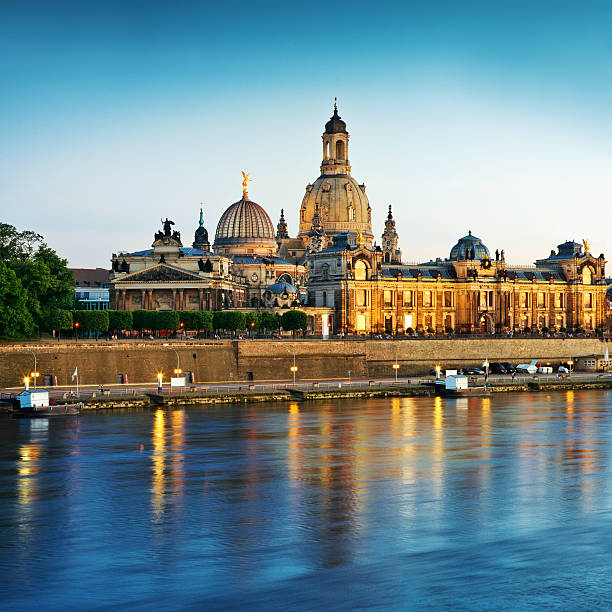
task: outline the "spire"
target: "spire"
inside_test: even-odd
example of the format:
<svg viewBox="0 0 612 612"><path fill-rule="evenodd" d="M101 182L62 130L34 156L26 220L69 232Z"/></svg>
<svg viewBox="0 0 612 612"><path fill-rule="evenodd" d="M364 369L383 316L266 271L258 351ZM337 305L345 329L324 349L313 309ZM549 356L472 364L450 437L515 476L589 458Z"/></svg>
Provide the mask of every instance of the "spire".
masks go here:
<svg viewBox="0 0 612 612"><path fill-rule="evenodd" d="M203 209L203 205L201 202L200 214L199 223L199 227L204 227L204 220Z"/></svg>
<svg viewBox="0 0 612 612"><path fill-rule="evenodd" d="M287 224L284 217L284 211L282 208L279 222L277 225L277 230L276 239L278 243L283 239L289 238Z"/></svg>
<svg viewBox="0 0 612 612"><path fill-rule="evenodd" d="M336 116L338 112L337 101L337 97L334 97L334 113Z"/></svg>
<svg viewBox="0 0 612 612"><path fill-rule="evenodd" d="M208 239L208 233L204 226L203 204L201 203L199 220L199 224L195 231L194 238L194 242L192 243L192 247L206 252L210 250L210 245Z"/></svg>
<svg viewBox="0 0 612 612"><path fill-rule="evenodd" d="M385 222L385 230L382 235L382 247L385 263L401 263L401 252L398 247L398 237L392 212L392 208L390 204L387 218Z"/></svg>

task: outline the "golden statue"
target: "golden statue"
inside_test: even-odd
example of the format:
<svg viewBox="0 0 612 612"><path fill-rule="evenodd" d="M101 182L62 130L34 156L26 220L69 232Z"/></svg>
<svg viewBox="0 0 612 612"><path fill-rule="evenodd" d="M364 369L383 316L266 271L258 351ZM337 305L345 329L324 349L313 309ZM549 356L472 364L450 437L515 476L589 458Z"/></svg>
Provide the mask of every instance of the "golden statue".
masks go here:
<svg viewBox="0 0 612 612"><path fill-rule="evenodd" d="M243 181L242 180L243 192L243 197L247 198L248 194L247 187L249 182L253 181L252 180L249 176L249 174L242 171Z"/></svg>
<svg viewBox="0 0 612 612"><path fill-rule="evenodd" d="M590 250L589 244L584 238L582 241L585 254L589 254L590 253L589 248Z"/></svg>
<svg viewBox="0 0 612 612"><path fill-rule="evenodd" d="M357 234L357 238L358 244L360 247L364 245L364 240L363 233L360 231L358 231Z"/></svg>

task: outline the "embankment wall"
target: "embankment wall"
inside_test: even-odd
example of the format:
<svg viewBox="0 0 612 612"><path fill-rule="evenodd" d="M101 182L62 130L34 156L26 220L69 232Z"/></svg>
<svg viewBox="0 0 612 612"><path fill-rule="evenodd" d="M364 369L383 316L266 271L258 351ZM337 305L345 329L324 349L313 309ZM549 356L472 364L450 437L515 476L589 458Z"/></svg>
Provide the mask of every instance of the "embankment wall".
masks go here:
<svg viewBox="0 0 612 612"><path fill-rule="evenodd" d="M346 377L348 369L353 377L393 376L392 364L397 360L400 365L399 376L421 374L439 363L443 368L479 365L486 356L491 361L525 362L534 359L555 362L578 356L605 353L605 343L598 339L476 339L441 340L285 341L248 341L174 342L170 345L178 352L181 370L194 372L196 382L235 380L268 380L289 379L294 351L298 368L297 379ZM26 349L34 350L37 358L37 369L40 373L39 386L44 385L44 375L56 376L59 385L69 385L76 366L83 384L110 384L118 382L117 374L126 374L129 383L154 382L156 371L163 371L166 382L177 365L177 355L159 342L125 343L88 342L68 343L0 344L0 387L20 386L25 374L34 368L33 356Z"/></svg>

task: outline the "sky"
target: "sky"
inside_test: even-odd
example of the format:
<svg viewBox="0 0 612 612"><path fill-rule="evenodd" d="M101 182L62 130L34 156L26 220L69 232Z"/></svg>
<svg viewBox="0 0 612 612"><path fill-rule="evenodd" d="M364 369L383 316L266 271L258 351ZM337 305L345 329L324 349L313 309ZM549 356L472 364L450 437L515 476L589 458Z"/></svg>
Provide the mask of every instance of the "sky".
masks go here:
<svg viewBox="0 0 612 612"><path fill-rule="evenodd" d="M530 264L567 239L588 239L593 253L612 255L612 35L612 3L563 1L465 2L135 2L3 2L0 15L0 221L37 232L74 267L109 267L112 252L148 249L163 217L173 218L186 246L191 246L202 202L211 240L222 212L241 197L241 169L250 173L249 197L264 207L276 225L282 207L293 236L305 187L319 176L324 125L332 113L334 96L351 135L349 152L353 177L365 183L373 214L373 232L380 241L388 205L392 204L404 260L412 262L447 256L453 244L470 230L493 251L504 249L509 263Z"/></svg>

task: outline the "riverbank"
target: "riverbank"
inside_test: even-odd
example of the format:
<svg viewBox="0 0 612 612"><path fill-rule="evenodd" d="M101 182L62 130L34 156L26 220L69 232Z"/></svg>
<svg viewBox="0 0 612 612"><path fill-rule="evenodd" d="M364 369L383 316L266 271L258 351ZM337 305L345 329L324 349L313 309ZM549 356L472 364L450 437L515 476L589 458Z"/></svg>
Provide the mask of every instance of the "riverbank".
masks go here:
<svg viewBox="0 0 612 612"><path fill-rule="evenodd" d="M214 392L196 387L182 392L153 393L145 391L122 397L102 396L94 392L82 395L78 398L64 398L61 402L70 403L83 402L82 411L92 411L105 410L170 408L190 406L212 406L222 404L228 404L319 401L338 399L362 399L396 397L426 397L435 395L433 385L425 383L371 383L328 383L323 389L316 383L301 388L283 387L275 384L272 390L258 390L247 384L230 390ZM612 378L599 378L575 380L570 379L558 380L548 380L532 379L514 383L503 381L494 381L487 388L492 393L553 392L612 389ZM0 412L7 413L12 412L12 404L5 399L0 405Z"/></svg>

